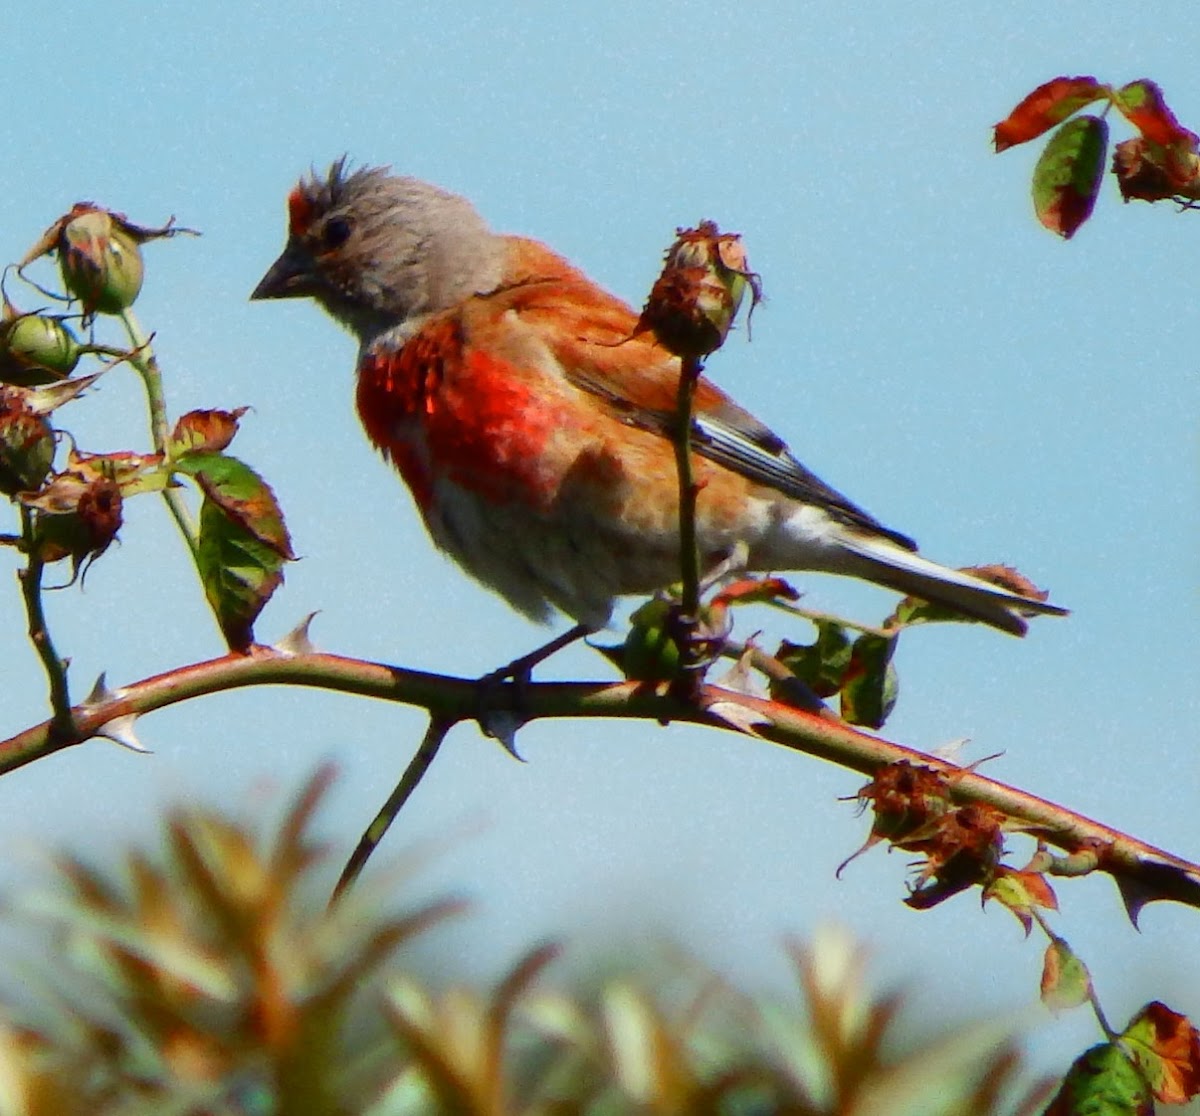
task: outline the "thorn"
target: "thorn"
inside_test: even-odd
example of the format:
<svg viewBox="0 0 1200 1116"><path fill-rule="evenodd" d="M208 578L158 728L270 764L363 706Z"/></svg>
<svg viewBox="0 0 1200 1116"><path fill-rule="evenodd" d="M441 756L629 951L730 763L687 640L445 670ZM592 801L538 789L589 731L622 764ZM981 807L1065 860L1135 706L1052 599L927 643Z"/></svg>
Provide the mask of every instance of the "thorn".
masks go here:
<svg viewBox="0 0 1200 1116"><path fill-rule="evenodd" d="M714 684L724 689L754 697L766 697L766 687L760 683L758 676L752 672L751 651L748 647L745 652L737 658L729 670L714 680Z"/></svg>
<svg viewBox="0 0 1200 1116"><path fill-rule="evenodd" d="M137 737L133 727L139 715L135 713L130 713L113 718L97 729L93 735L106 738L132 751L144 754L150 754L150 750L143 745Z"/></svg>
<svg viewBox="0 0 1200 1116"><path fill-rule="evenodd" d="M115 690L109 689L107 684L106 673L102 671L97 678L90 692L81 704L81 708L85 710L103 705L116 700L125 695L125 691L120 688Z"/></svg>
<svg viewBox="0 0 1200 1116"><path fill-rule="evenodd" d="M527 720L512 710L494 709L483 714L480 719L480 727L486 735L496 740L513 758L525 764L526 760L518 752L516 746L516 732Z"/></svg>
<svg viewBox="0 0 1200 1116"><path fill-rule="evenodd" d="M959 767L963 767L964 763L961 757L965 749L971 742L971 737L959 737L936 747L929 753L935 757ZM977 765L972 764L972 768Z"/></svg>
<svg viewBox="0 0 1200 1116"><path fill-rule="evenodd" d="M759 737L757 727L773 724L772 720L757 711L734 701L718 700L705 705L705 712L715 717L731 727L748 735Z"/></svg>
<svg viewBox="0 0 1200 1116"><path fill-rule="evenodd" d="M319 610L310 613L296 626L273 646L274 650L280 654L291 657L317 653L318 649L310 638L309 629Z"/></svg>

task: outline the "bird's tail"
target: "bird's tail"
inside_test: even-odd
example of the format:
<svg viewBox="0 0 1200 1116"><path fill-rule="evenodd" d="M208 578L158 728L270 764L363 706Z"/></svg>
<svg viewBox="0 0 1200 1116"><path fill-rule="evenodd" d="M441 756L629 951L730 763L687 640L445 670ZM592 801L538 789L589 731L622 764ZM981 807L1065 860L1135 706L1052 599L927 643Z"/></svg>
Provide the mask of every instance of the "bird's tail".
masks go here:
<svg viewBox="0 0 1200 1116"><path fill-rule="evenodd" d="M940 565L900 546L886 538L847 531L839 541L843 550L843 570L908 595L951 608L969 617L1018 636L1025 634L1027 626L1024 618L1039 614L1066 615L1069 610L1021 594L971 574Z"/></svg>

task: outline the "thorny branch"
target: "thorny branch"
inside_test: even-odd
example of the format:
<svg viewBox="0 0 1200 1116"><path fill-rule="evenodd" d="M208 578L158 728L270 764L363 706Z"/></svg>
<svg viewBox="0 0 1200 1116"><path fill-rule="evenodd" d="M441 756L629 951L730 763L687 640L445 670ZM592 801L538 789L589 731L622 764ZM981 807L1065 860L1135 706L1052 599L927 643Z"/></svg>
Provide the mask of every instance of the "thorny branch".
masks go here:
<svg viewBox="0 0 1200 1116"><path fill-rule="evenodd" d="M872 778L885 765L906 761L953 775L952 796L958 804L977 803L991 806L1035 830L1042 841L1071 853L1093 852L1095 869L1113 876L1133 917L1147 902L1170 900L1200 909L1200 866L1065 808L920 751L880 739L835 720L710 685L701 686L699 705L672 697L667 688L633 682L531 683L522 690L522 714L526 719L583 717L692 722L723 730L744 732L719 713L735 705L755 724L751 734ZM234 654L177 668L132 684L72 710L73 728L64 734L47 720L0 743L0 775L102 733L108 723L213 693L257 685L297 685L359 695L424 708L444 730L478 716L478 680L444 676L323 653L289 653L257 645L249 655Z"/></svg>

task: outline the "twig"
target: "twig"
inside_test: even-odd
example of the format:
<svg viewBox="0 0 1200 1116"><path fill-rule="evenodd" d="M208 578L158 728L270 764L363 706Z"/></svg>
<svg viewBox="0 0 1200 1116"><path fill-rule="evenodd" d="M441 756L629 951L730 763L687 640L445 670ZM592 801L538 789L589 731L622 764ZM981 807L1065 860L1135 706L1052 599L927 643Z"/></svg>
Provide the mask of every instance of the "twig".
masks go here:
<svg viewBox="0 0 1200 1116"><path fill-rule="evenodd" d="M57 655L46 621L42 601L42 578L44 564L34 537L34 516L30 509L22 505L20 509L23 542L28 555L27 567L18 571L28 624L29 637L41 660L48 679L52 718L47 724L49 737L63 739L75 734L75 724L69 692L66 663Z"/></svg>
<svg viewBox="0 0 1200 1116"><path fill-rule="evenodd" d="M401 809L422 780L450 729L454 726L457 720L435 716L431 719L420 745L388 799L364 832L358 844L348 860L333 890L330 903L335 903L357 878L371 855L382 840Z"/></svg>
<svg viewBox="0 0 1200 1116"><path fill-rule="evenodd" d="M785 600L776 599L769 602L770 607L797 617L816 623L832 623L844 628L866 634L889 638L895 635L909 625L900 624L888 627L877 626L816 610L808 609Z"/></svg>
<svg viewBox="0 0 1200 1116"><path fill-rule="evenodd" d="M151 437L155 452L162 454L166 452L170 434L161 374L151 343L151 339L142 329L133 309L125 309L121 315L121 320L134 351L129 358L143 381L149 412ZM179 489L168 484L162 491L162 496L195 561L198 557L198 533L190 512Z"/></svg>
<svg viewBox="0 0 1200 1116"><path fill-rule="evenodd" d="M696 701L704 672L712 657L700 637L700 610L701 592L700 569L696 527L697 486L694 479L691 448L692 419L695 388L702 370L701 360L693 356L682 356L677 391L676 426L674 445L678 480L681 587L680 603L670 611L667 630L678 650L680 673L674 686L675 696Z"/></svg>
<svg viewBox="0 0 1200 1116"><path fill-rule="evenodd" d="M682 357L677 391L676 434L674 441L679 493L679 523L681 576L682 586L681 602L683 615L694 619L698 616L700 600L700 579L696 529L697 488L693 477L691 453L691 435L694 393L702 366L697 357Z"/></svg>

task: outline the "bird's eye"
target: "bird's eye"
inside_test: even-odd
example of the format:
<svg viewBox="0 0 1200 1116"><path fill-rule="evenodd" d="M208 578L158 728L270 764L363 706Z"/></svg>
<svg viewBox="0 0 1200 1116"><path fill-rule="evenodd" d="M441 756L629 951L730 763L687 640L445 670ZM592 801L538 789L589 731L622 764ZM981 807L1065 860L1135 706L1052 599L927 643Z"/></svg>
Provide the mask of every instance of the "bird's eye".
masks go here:
<svg viewBox="0 0 1200 1116"><path fill-rule="evenodd" d="M352 230L352 226L349 220L344 217L336 216L327 221L321 233L322 244L325 250L333 250L342 246L348 239Z"/></svg>

